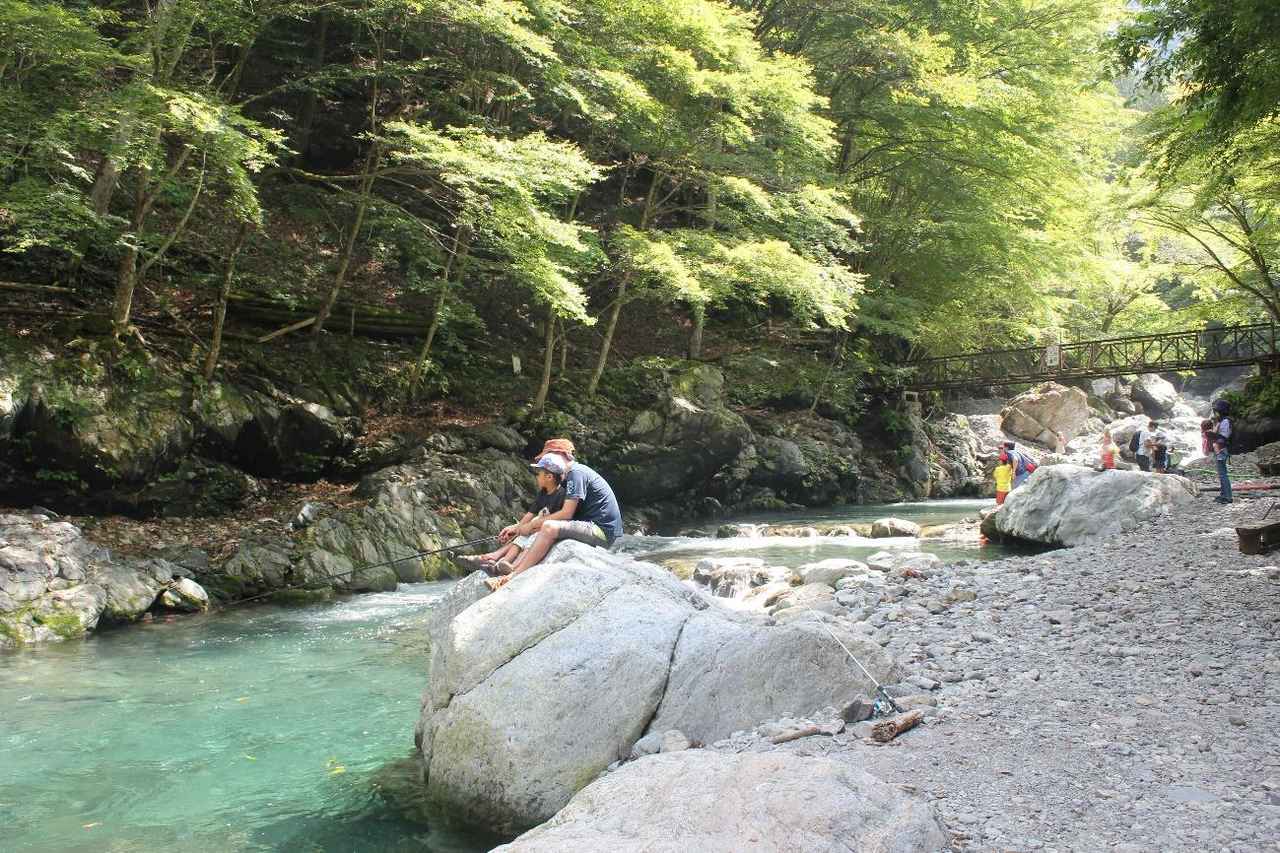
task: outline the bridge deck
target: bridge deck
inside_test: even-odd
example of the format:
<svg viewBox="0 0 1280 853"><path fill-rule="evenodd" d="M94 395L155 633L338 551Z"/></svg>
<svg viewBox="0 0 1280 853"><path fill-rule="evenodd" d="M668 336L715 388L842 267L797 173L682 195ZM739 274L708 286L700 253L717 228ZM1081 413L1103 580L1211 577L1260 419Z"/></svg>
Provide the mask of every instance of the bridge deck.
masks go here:
<svg viewBox="0 0 1280 853"><path fill-rule="evenodd" d="M1032 383L1055 379L1103 378L1123 375L1231 366L1274 360L1278 356L1277 325L1271 322L1248 325L1137 336L1015 349L976 352L926 359L910 363L916 373L902 385L907 390L944 390Z"/></svg>

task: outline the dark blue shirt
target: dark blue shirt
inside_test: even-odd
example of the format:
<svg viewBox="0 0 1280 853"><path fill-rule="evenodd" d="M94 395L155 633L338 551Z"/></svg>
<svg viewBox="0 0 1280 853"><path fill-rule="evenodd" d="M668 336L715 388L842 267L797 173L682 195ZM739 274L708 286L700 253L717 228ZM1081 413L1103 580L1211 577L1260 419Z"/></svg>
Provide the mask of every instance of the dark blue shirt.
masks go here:
<svg viewBox="0 0 1280 853"><path fill-rule="evenodd" d="M619 505L611 488L601 475L585 465L575 462L565 477L565 500L574 499L579 500L573 519L593 522L601 528L611 543L622 534L622 521Z"/></svg>

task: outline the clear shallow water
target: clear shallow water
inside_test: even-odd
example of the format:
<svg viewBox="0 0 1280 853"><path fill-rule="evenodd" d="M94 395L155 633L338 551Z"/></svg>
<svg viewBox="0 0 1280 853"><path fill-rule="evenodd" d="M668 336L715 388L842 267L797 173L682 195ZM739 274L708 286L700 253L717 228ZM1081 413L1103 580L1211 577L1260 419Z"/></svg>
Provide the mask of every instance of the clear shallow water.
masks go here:
<svg viewBox="0 0 1280 853"><path fill-rule="evenodd" d="M425 609L449 584L402 585L398 591L303 608L256 607L108 631L90 639L0 655L0 850L15 851L215 850L220 851L487 851L493 840L403 820L378 792L388 779L382 768L410 754L426 666L420 622Z"/></svg>
<svg viewBox="0 0 1280 853"><path fill-rule="evenodd" d="M1007 546L979 543L976 538L891 538L875 539L854 535L826 536L793 536L759 535L714 539L680 536L626 537L622 547L628 552L667 564L692 561L705 556L760 557L770 565L792 568L830 558L862 559L877 551L889 549L920 550L935 554L944 560L974 559L993 560L1019 552ZM788 513L762 513L732 517L709 526L712 531L721 523L778 527L813 527L819 529L871 522L880 518L893 517L914 521L923 527L954 523L977 516L979 510L995 505L992 499L956 499L902 503L887 505L835 507Z"/></svg>
<svg viewBox="0 0 1280 853"><path fill-rule="evenodd" d="M409 756L425 675L424 613L448 583L403 585L396 591L300 608L262 606L107 631L90 639L0 654L0 851L369 851L477 851L490 849L499 839L449 829L438 821L411 821L381 793L407 777L386 768ZM725 554L766 557L774 565L797 565L829 557L864 555L885 547L916 547L915 539L746 537L724 540L628 536L625 548L660 559ZM948 501L748 516L734 522L820 526L870 521L890 514L934 525L972 516L991 501ZM967 543L922 540L925 548L948 558L1002 556L1004 552Z"/></svg>

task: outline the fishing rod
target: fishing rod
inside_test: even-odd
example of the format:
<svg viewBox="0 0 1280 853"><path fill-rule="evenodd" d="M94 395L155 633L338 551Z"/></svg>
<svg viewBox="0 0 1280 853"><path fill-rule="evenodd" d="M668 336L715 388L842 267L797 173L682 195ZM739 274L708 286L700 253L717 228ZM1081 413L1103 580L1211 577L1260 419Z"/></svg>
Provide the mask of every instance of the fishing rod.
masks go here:
<svg viewBox="0 0 1280 853"><path fill-rule="evenodd" d="M364 564L346 572L328 576L328 582L353 575L359 572L392 565L400 562L469 547L489 542L498 538L498 533L485 537L440 548L417 552L376 564ZM314 582L285 586L256 595L232 601L218 609L223 610L290 590L296 589L319 588Z"/></svg>

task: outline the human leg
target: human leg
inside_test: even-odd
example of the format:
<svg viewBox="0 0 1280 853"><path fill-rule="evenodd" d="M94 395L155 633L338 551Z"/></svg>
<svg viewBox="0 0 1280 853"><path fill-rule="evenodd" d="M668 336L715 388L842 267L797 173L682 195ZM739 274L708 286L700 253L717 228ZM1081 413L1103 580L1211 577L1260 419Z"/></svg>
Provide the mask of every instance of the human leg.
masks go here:
<svg viewBox="0 0 1280 853"><path fill-rule="evenodd" d="M1232 492L1231 485L1227 468L1228 454L1224 451L1215 454L1216 465L1220 483L1220 492L1218 500L1223 503L1232 502Z"/></svg>
<svg viewBox="0 0 1280 853"><path fill-rule="evenodd" d="M1138 455L1136 458L1137 463L1141 471L1149 473L1151 466L1150 458L1148 456Z"/></svg>
<svg viewBox="0 0 1280 853"><path fill-rule="evenodd" d="M543 559L559 537L562 523L557 521L547 521L542 526L529 547L514 561L510 563L511 567L510 574L515 575L537 564Z"/></svg>

